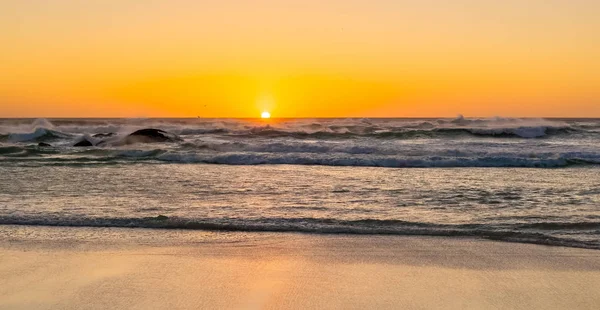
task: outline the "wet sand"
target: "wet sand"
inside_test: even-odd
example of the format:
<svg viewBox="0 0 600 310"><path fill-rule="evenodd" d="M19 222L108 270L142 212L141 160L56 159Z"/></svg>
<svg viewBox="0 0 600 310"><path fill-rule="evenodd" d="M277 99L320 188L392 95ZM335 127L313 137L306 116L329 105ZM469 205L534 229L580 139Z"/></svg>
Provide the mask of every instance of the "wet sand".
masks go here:
<svg viewBox="0 0 600 310"><path fill-rule="evenodd" d="M197 239L184 238L184 243L166 240L120 238L119 234L134 235L143 230L103 229L115 237L109 242L82 237L71 239L34 233L43 228L28 228L30 233L18 230L0 235L0 309L366 309L597 309L600 304L600 251L580 249L466 239L415 237L288 234L255 234L229 233L225 241L218 233L204 233ZM66 231L87 229L62 228Z"/></svg>

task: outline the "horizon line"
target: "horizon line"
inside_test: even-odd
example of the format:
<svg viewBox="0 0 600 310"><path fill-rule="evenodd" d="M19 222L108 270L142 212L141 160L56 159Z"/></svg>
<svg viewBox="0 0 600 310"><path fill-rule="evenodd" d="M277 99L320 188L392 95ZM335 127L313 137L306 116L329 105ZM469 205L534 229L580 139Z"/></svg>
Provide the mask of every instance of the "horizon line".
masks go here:
<svg viewBox="0 0 600 310"><path fill-rule="evenodd" d="M574 116L552 116L550 117L540 116L473 116L455 115L457 116L421 117L416 116L406 117L399 116L385 117L355 116L346 117L342 116L324 117L314 116L316 117L271 117L270 120L303 119L384 119L455 119L461 117L468 119L471 118L508 118L531 119L600 119L600 116L572 117ZM25 117L0 117L0 120L34 119L229 119L252 120L265 120L260 117L209 117L189 116L167 117L159 117L155 116L151 117L114 117L116 116L88 117L83 116L79 117L68 116L70 117L53 116L49 117L47 116L31 117L27 116Z"/></svg>

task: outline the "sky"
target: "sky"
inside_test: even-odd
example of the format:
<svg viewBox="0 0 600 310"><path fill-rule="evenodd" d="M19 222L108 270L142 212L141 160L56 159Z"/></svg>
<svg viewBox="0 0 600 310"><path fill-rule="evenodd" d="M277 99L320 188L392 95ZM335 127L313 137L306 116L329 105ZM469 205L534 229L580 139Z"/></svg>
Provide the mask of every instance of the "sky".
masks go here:
<svg viewBox="0 0 600 310"><path fill-rule="evenodd" d="M600 117L600 1L594 0L419 0L253 0L144 0L1 0L0 5L0 117L258 117L262 111L269 111L273 117L452 117L458 114L476 117Z"/></svg>

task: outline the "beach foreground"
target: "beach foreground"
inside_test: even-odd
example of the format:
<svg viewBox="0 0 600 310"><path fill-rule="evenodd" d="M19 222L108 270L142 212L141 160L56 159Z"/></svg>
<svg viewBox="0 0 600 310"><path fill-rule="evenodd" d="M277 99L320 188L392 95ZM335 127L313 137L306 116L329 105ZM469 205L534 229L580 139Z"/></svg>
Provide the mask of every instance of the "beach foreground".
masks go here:
<svg viewBox="0 0 600 310"><path fill-rule="evenodd" d="M269 309L429 308L462 309L510 308L515 309L596 309L600 302L600 251L466 239L388 236L362 236L258 233L228 233L174 230L162 231L147 229L3 226L0 231L0 308L5 309Z"/></svg>

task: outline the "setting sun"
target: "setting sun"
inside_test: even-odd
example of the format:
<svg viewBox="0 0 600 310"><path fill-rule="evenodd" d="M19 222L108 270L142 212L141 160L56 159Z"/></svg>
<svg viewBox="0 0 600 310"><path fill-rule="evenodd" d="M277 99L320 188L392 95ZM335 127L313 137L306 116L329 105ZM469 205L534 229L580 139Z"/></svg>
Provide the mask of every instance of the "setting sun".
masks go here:
<svg viewBox="0 0 600 310"><path fill-rule="evenodd" d="M0 308L144 308L219 309L242 308L368 308L587 309L600 304L600 56L600 0L149 0L0 0Z"/></svg>

